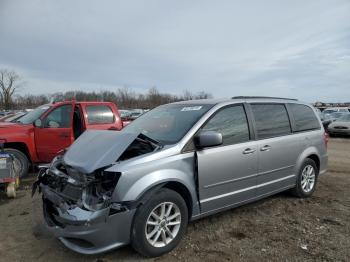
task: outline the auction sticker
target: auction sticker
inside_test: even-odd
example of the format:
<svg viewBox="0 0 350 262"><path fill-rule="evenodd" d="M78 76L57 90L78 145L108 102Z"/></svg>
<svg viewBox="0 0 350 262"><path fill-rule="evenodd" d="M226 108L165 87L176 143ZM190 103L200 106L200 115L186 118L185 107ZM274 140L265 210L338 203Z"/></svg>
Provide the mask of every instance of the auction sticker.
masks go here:
<svg viewBox="0 0 350 262"><path fill-rule="evenodd" d="M201 106L193 106L189 107L185 107L180 110L182 111L197 111L201 109L203 107Z"/></svg>

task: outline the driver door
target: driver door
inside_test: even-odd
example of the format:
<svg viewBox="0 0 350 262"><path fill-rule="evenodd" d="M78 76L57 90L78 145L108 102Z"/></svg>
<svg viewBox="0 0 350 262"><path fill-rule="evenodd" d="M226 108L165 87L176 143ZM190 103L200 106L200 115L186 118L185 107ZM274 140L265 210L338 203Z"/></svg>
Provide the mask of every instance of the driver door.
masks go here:
<svg viewBox="0 0 350 262"><path fill-rule="evenodd" d="M68 147L72 144L74 140L74 136L72 126L73 108L73 104L64 104L64 105L56 107L51 111L42 119L42 123L41 127L35 127L35 140L37 153L40 162L50 162L58 153L60 151Z"/></svg>
<svg viewBox="0 0 350 262"><path fill-rule="evenodd" d="M201 129L200 131L214 131L222 134L223 140L222 145L197 150L198 174L199 194L202 212L203 214L212 212L254 198L256 194L256 177L258 170L258 165L257 142L251 139L250 132L244 105L231 105L218 110Z"/></svg>

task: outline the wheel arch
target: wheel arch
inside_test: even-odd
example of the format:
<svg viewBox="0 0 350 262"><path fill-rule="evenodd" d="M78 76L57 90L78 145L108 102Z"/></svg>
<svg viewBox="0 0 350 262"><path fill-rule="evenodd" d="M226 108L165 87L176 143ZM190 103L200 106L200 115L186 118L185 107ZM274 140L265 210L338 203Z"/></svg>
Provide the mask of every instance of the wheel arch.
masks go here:
<svg viewBox="0 0 350 262"><path fill-rule="evenodd" d="M312 160L316 163L316 166L319 173L320 169L320 160L319 156L315 154L312 154L306 157Z"/></svg>
<svg viewBox="0 0 350 262"><path fill-rule="evenodd" d="M309 158L315 162L319 172L320 170L320 164L321 158L319 152L318 152L316 147L308 147L301 153L297 161L296 166L295 172L297 175L301 167L305 160Z"/></svg>
<svg viewBox="0 0 350 262"><path fill-rule="evenodd" d="M188 217L190 220L192 216L193 202L191 194L186 186L179 182L175 181L170 181L164 184L163 188L167 188L172 190L176 192L185 200L188 210Z"/></svg>
<svg viewBox="0 0 350 262"><path fill-rule="evenodd" d="M191 176L177 170L159 170L144 176L138 180L127 190L123 196L119 195L115 195L114 199L121 202L126 201L139 201L145 198L153 196L151 194L161 188L167 188L173 190L182 196L185 201L188 209L190 219L193 215L198 215L200 211L194 182L193 177L191 181ZM118 184L115 192L118 192L118 186L122 187L123 185Z"/></svg>
<svg viewBox="0 0 350 262"><path fill-rule="evenodd" d="M21 152L26 155L26 156L29 161L31 165L32 163L31 154L30 156L29 150L26 144L22 142L6 142L5 144L4 142L4 147L7 148L11 149L15 149Z"/></svg>

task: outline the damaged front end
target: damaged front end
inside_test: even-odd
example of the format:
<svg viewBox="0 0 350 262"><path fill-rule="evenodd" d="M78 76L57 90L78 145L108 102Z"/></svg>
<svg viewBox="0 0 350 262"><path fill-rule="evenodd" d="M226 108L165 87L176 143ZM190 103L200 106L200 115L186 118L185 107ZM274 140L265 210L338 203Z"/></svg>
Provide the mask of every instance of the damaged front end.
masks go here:
<svg viewBox="0 0 350 262"><path fill-rule="evenodd" d="M40 170L37 181L33 185L33 194L38 190L42 193L44 217L48 227L66 246L75 251L86 254L94 254L106 251L125 244L129 242L131 224L135 209L134 203L125 203L113 201L113 193L122 174L118 172L109 172L105 170L116 162L125 160L154 151L157 147L143 137L138 136L133 139L129 139L126 147L124 139L124 150L120 150L120 146L114 151L109 150L108 160L112 158L109 154L113 154L114 161L106 165L106 155L92 157L88 156L90 148L80 148L84 143L84 139L78 143L79 149L74 143L64 156L59 156L54 159L48 168ZM92 134L88 134L85 139L90 140L92 136L97 137ZM80 152L75 158L76 152ZM100 163L103 167L95 164ZM91 172L92 167L96 169ZM107 137L111 138L109 133ZM84 166L85 162L89 163Z"/></svg>
<svg viewBox="0 0 350 262"><path fill-rule="evenodd" d="M89 212L93 212L105 209L111 206L111 198L116 185L120 176L120 173L112 172L106 172L101 169L89 174L83 174L64 164L62 157L57 157L46 171L39 176L38 183L45 199L47 198L55 203L63 210L72 210L77 208Z"/></svg>
<svg viewBox="0 0 350 262"><path fill-rule="evenodd" d="M77 252L87 254L96 254L128 243L131 223L135 210L121 203L114 203L111 197L120 176L120 173L106 172L102 170L97 170L90 174L82 174L66 166L63 162L61 157L57 157L48 169L42 170L33 188L33 194L37 187L42 194L44 218L48 229L57 237L69 248Z"/></svg>

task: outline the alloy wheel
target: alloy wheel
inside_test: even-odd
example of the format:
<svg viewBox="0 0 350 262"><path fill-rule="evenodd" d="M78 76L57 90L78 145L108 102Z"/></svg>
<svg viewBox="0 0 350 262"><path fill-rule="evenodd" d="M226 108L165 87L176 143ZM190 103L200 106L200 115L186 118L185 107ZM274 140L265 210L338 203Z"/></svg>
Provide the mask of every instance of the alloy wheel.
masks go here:
<svg viewBox="0 0 350 262"><path fill-rule="evenodd" d="M179 208L175 203L169 202L163 202L155 207L152 211L148 217L146 224L145 231L146 238L149 244L154 247L163 247L167 245L175 239L180 230L181 222L181 212Z"/></svg>
<svg viewBox="0 0 350 262"><path fill-rule="evenodd" d="M305 193L308 193L313 190L315 184L316 174L314 167L312 165L309 165L305 166L302 172L301 184L302 188Z"/></svg>

